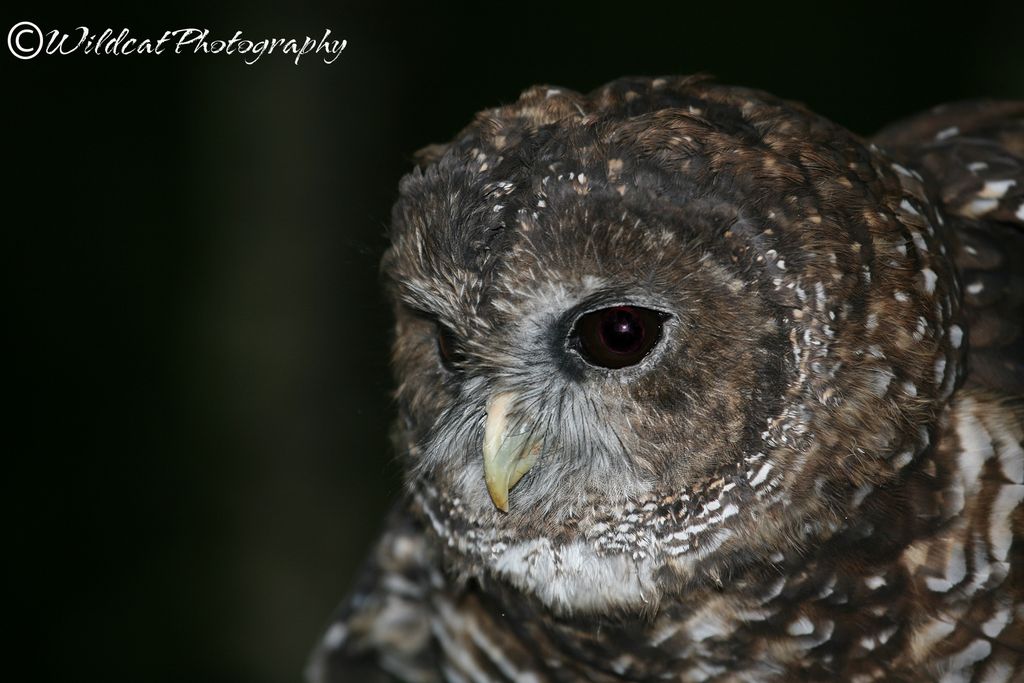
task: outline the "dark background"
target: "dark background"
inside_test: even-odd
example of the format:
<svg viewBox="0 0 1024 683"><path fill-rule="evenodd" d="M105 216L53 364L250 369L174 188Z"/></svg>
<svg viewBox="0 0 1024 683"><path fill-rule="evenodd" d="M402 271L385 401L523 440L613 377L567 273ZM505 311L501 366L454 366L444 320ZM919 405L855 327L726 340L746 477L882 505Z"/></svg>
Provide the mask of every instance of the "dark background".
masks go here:
<svg viewBox="0 0 1024 683"><path fill-rule="evenodd" d="M27 680L297 681L308 651L371 541L400 479L389 447L388 310L378 291L377 269L390 202L415 149L451 137L478 109L515 99L521 89L540 81L587 91L618 75L702 72L799 100L861 133L938 102L978 96L1024 97L1023 3L964 5L952 12L936 5L762 4L599 2L404 6L342 1L325 5L298 2L285 11L257 2L236 10L186 5L95 9L49 6L3 11L3 31L23 19L47 29L127 27L139 38L189 26L212 29L212 38L320 36L327 27L350 44L335 64L270 55L250 67L237 56L43 56L21 63L4 50L3 256L6 264L7 430L13 437L4 451L5 623L16 635L6 641L7 663L27 666Z"/></svg>

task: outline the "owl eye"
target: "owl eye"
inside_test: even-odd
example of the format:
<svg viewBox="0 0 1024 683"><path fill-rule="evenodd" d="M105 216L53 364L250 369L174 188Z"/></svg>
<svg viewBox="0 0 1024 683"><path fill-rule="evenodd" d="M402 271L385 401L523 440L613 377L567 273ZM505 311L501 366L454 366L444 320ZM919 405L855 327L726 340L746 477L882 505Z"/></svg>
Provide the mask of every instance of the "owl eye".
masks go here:
<svg viewBox="0 0 1024 683"><path fill-rule="evenodd" d="M572 335L576 341L578 350L585 360L600 367L617 369L637 364L651 351L660 339L665 315L653 310L632 306L617 306L591 312L580 317L575 324Z"/></svg>
<svg viewBox="0 0 1024 683"><path fill-rule="evenodd" d="M451 369L452 366L459 358L455 337L453 333L446 327L439 325L437 332L437 342L438 352L441 359L446 368Z"/></svg>

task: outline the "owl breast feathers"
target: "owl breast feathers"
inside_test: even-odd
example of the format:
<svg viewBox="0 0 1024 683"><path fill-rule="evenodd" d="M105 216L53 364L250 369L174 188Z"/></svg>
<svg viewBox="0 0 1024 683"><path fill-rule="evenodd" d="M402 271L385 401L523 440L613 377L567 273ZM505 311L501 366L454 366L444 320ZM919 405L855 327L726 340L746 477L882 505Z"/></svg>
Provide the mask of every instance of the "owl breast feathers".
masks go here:
<svg viewBox="0 0 1024 683"><path fill-rule="evenodd" d="M811 681L1019 681L1024 670L1024 334L1024 102L979 102L945 106L893 126L868 142L803 107L760 92L689 78L619 79L587 95L550 87L528 89L515 104L481 112L452 142L421 151L418 168L403 179L383 266L395 313L396 436L407 485L353 593L326 632L308 669L311 681Z"/></svg>

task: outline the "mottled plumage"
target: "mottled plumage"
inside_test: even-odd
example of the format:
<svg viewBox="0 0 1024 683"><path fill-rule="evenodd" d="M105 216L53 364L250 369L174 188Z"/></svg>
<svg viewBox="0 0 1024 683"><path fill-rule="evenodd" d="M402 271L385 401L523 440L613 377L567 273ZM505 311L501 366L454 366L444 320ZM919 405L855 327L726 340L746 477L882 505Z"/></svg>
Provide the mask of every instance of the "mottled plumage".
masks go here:
<svg viewBox="0 0 1024 683"><path fill-rule="evenodd" d="M588 95L548 87L531 88L513 105L484 111L449 144L427 148L401 186L384 267L396 315L397 445L408 485L360 581L317 648L309 673L312 681L571 681L1018 680L1024 670L1024 349L1024 103L979 102L940 108L886 129L871 143L789 101L692 77L617 80Z"/></svg>

